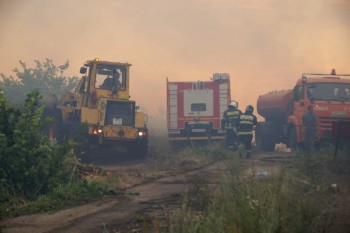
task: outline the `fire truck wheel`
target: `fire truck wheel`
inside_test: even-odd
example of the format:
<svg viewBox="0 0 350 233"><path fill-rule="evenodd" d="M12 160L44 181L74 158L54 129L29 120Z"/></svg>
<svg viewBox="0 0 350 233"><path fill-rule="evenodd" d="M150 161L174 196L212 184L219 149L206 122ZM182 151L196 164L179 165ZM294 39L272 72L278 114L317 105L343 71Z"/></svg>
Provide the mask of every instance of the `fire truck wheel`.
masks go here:
<svg viewBox="0 0 350 233"><path fill-rule="evenodd" d="M292 152L296 152L298 150L298 146L296 134L296 127L293 125L291 125L289 131L288 137L288 141L290 149Z"/></svg>
<svg viewBox="0 0 350 233"><path fill-rule="evenodd" d="M275 147L275 139L270 129L271 128L270 123L266 122L261 122L257 124L255 131L255 138L257 147L263 151L267 151L271 152L274 151Z"/></svg>
<svg viewBox="0 0 350 233"><path fill-rule="evenodd" d="M263 139L262 139L261 143L261 147L263 151L267 151L271 152L274 151L275 147L275 141L272 139L268 137Z"/></svg>

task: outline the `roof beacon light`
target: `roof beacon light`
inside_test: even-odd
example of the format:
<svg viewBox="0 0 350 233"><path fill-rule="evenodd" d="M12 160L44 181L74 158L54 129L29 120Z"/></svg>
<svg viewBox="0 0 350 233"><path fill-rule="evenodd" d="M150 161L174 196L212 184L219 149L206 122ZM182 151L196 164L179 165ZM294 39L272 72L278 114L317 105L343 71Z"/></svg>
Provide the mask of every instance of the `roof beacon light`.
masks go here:
<svg viewBox="0 0 350 233"><path fill-rule="evenodd" d="M307 77L306 76L302 76L302 83L306 83L307 79Z"/></svg>

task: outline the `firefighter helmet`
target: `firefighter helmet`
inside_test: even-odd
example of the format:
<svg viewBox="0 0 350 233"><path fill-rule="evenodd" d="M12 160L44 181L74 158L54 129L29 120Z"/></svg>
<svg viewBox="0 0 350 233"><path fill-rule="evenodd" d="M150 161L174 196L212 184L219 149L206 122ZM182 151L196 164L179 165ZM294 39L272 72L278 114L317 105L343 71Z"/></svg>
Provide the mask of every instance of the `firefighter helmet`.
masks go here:
<svg viewBox="0 0 350 233"><path fill-rule="evenodd" d="M248 105L246 108L246 112L249 113L253 113L254 109L255 108L251 105Z"/></svg>
<svg viewBox="0 0 350 233"><path fill-rule="evenodd" d="M234 106L232 107L238 108L238 102L233 100L233 102L232 100L229 106Z"/></svg>

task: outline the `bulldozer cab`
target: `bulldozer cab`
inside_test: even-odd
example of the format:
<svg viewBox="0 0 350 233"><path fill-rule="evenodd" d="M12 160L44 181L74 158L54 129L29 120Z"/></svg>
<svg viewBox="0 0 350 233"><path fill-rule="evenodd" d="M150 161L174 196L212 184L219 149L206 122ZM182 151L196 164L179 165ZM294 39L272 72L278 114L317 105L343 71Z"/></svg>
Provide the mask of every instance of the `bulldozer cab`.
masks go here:
<svg viewBox="0 0 350 233"><path fill-rule="evenodd" d="M87 61L81 69L80 73L84 74L78 87L76 92L89 94L91 98L96 98L103 97L111 99L120 99L129 100L129 67L132 65L127 63L122 63L102 61L96 59L91 61Z"/></svg>
<svg viewBox="0 0 350 233"><path fill-rule="evenodd" d="M83 127L83 137L87 136L89 143L100 145L113 145L126 146L128 153L133 154L137 153L144 155L147 153L148 141L147 117L144 113L137 111L135 100L130 100L129 91L129 69L132 64L106 61L99 61L99 58L85 62L79 73L84 74L74 92L69 92L64 94L61 99L58 107L62 114L62 121L69 126L67 134L67 138L72 138L72 140L79 140L78 130L79 125Z"/></svg>
<svg viewBox="0 0 350 233"><path fill-rule="evenodd" d="M126 68L122 66L110 66L103 64L98 64L96 68L96 75L95 88L99 88L112 91L116 93L120 91L125 91L126 85L125 87L126 77Z"/></svg>

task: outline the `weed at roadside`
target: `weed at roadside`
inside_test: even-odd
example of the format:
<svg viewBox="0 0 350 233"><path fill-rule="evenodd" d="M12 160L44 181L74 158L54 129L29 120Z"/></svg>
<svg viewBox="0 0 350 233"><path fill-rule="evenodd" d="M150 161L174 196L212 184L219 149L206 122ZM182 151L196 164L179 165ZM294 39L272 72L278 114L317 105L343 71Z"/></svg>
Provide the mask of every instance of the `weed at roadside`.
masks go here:
<svg viewBox="0 0 350 233"><path fill-rule="evenodd" d="M5 208L7 213L7 217L12 217L20 215L36 213L53 211L73 206L79 205L85 203L94 198L101 196L105 194L109 194L109 190L107 184L103 182L85 181L81 183L73 183L70 185L64 185L53 190L53 192L49 194L40 196L34 201L24 201L15 205L11 205L11 202L5 203L7 204L2 207Z"/></svg>
<svg viewBox="0 0 350 233"><path fill-rule="evenodd" d="M333 163L324 161L322 157L296 158L292 164L283 165L278 173L260 177L254 172L243 175L244 167L237 161L237 157L233 156L228 164L228 171L222 174L221 183L218 189L211 193L203 194L202 192L210 191L204 186L195 187L198 194L196 201L200 203L199 208L190 203L189 199L185 199L180 210L171 216L169 231L173 233L200 232L274 232L278 233L291 232L328 232L330 226L323 223L329 216L330 211L334 204L334 199L326 188L329 181L326 177L330 174ZM207 201L207 205L203 204L203 196Z"/></svg>

